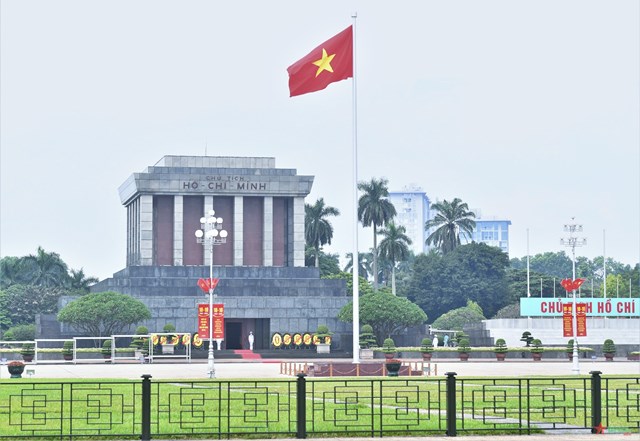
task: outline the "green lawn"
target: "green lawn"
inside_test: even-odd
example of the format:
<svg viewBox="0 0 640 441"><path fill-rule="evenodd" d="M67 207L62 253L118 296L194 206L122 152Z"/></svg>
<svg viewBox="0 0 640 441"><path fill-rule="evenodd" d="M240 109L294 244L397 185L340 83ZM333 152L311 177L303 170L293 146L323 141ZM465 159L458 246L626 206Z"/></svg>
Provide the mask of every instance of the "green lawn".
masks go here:
<svg viewBox="0 0 640 441"><path fill-rule="evenodd" d="M223 437L294 437L296 430L297 404L296 380L242 380L152 381L151 386L151 432L154 438L194 438L221 433ZM96 437L137 438L141 432L141 382L117 380L70 380L60 381L23 379L0 381L0 438L23 436L33 438L69 434ZM310 437L322 435L357 436L443 433L446 429L446 383L444 378L371 378L311 379L306 381L306 427ZM591 379L587 376L562 378L540 377L527 379L459 378L456 390L457 428L460 433L476 433L489 430L493 433L508 433L518 428L538 431L537 424L591 427ZM603 424L609 427L637 428L640 420L640 376L608 376L602 380Z"/></svg>

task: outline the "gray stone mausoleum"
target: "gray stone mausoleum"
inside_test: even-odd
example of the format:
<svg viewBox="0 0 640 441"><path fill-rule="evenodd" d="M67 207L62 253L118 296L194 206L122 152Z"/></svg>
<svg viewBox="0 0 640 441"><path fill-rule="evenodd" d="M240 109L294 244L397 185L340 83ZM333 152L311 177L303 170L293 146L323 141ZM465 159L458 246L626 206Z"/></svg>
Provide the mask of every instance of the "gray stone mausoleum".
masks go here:
<svg viewBox="0 0 640 441"><path fill-rule="evenodd" d="M212 208L223 221L223 228L228 231L227 242L215 247L213 253L214 277L221 278L216 290L216 302L225 304L225 338L223 349L247 348L249 331L255 334L255 349L269 349L272 333L295 333L314 332L319 324L326 324L334 333L334 345L350 351L351 326L336 320L337 313L350 299L343 280L322 280L316 268L304 267L304 203L313 183L313 177L297 175L296 170L275 168L275 158L255 157L166 156L140 173L135 173L120 186L119 195L127 213L127 243L126 268L92 287L92 292L114 291L131 295L146 304L151 309L152 319L144 324L153 332L161 332L165 323L173 323L179 332L197 332L197 303L208 303L208 297L197 285L198 278L209 278L210 252L197 242L194 232L201 228L200 219Z"/></svg>

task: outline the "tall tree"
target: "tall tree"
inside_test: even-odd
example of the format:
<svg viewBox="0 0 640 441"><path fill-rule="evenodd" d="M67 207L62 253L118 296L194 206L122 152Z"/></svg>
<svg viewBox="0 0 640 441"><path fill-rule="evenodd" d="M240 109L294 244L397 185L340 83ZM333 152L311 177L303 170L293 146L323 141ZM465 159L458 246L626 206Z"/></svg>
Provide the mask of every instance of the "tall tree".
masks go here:
<svg viewBox="0 0 640 441"><path fill-rule="evenodd" d="M99 278L88 276L84 273L83 267L79 270L71 269L70 282L70 288L76 290L84 291L85 292L89 292L89 287L99 282Z"/></svg>
<svg viewBox="0 0 640 441"><path fill-rule="evenodd" d="M471 237L475 226L475 214L468 209L467 203L463 203L459 198L455 198L451 203L445 200L431 204L431 208L437 212L434 218L427 221L424 228L428 230L436 228L428 237L426 241L427 245L434 245L444 254L451 252L461 243L460 238L460 233L462 232Z"/></svg>
<svg viewBox="0 0 640 441"><path fill-rule="evenodd" d="M46 252L42 247L38 247L36 255L29 255L23 258L23 268L25 275L29 277L30 284L48 287L58 287L67 286L69 279L68 269L65 262L61 259L59 254L54 252Z"/></svg>
<svg viewBox="0 0 640 441"><path fill-rule="evenodd" d="M321 246L327 244L331 244L331 240L333 236L333 227L327 218L330 216L339 216L339 211L336 207L326 206L323 198L319 198L314 205L305 204L305 238L307 243L315 249L315 266L319 268L319 254Z"/></svg>
<svg viewBox="0 0 640 441"><path fill-rule="evenodd" d="M388 180L383 178L379 179L372 178L370 182L362 182L358 183L358 189L364 193L359 197L358 208L358 218L365 227L373 225L373 260L374 290L377 290L378 286L377 243L378 227L387 225L393 218L396 214L396 210L393 204L387 199L389 195L388 188Z"/></svg>
<svg viewBox="0 0 640 441"><path fill-rule="evenodd" d="M361 278L368 279L370 274L372 273L371 264L373 257L372 253L362 253L358 252L358 273ZM353 253L345 253L348 260L343 270L343 271L347 273L351 273L353 265Z"/></svg>
<svg viewBox="0 0 640 441"><path fill-rule="evenodd" d="M412 242L410 238L405 234L407 229L403 226L396 226L392 220L387 226L378 233L383 237L380 243L380 254L390 261L391 267L392 291L393 295L396 295L395 271L396 263L407 259L410 253L409 250L409 246Z"/></svg>

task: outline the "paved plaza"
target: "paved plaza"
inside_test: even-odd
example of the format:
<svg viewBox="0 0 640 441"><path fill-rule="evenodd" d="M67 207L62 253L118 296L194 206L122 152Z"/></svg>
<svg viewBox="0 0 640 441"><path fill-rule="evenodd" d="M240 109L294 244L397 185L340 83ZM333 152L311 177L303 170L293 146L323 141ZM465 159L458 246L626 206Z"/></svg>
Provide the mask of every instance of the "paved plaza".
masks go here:
<svg viewBox="0 0 640 441"><path fill-rule="evenodd" d="M152 364L121 361L115 364L97 363L78 363L40 364L27 366L34 371L33 377L41 379L48 378L113 378L138 379L144 374L149 374L156 379L200 379L207 378L207 360L192 360L191 364L182 361L157 361ZM455 372L460 376L497 376L495 377L544 375L561 376L572 375L572 364L567 360L553 360L538 362L514 360L502 362L490 361L476 361L462 362L448 361L431 363L431 372L435 375L442 376L447 372ZM244 361L223 359L215 363L217 378L223 379L244 378L284 378L291 377L280 373L281 368L279 360ZM640 361L625 361L607 362L599 360L581 360L580 373L587 375L591 371L601 371L604 375L615 374L640 374ZM333 360L302 360L289 360L285 362L298 364L327 363ZM3 369L2 375L5 379L8 373ZM343 362L347 360L341 359L336 361Z"/></svg>

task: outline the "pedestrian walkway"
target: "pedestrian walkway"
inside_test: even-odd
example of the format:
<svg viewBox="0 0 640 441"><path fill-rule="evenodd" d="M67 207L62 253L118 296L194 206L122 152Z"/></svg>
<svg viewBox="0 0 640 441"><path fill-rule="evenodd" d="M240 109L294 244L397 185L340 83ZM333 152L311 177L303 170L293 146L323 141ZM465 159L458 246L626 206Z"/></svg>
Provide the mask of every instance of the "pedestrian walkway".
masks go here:
<svg viewBox="0 0 640 441"><path fill-rule="evenodd" d="M206 379L208 369L206 360L194 360L190 363L179 361L163 361L150 364L144 364L131 361L115 363L80 363L74 364L70 363L29 365L28 369L34 372L32 378L115 378L138 379L144 374L150 374L155 379ZM492 361L460 362L452 361L430 363L431 372L440 377L447 372L454 372L459 376L494 376L498 377L550 375L555 376L572 376L572 364L567 361L532 362L519 360L500 362ZM216 377L220 379L249 378L285 378L289 377L280 373L280 363L276 360L224 360L215 362ZM640 375L640 362L623 361L619 362L589 361L580 364L581 374L588 375L590 371L599 371L606 375L620 374ZM329 359L316 360L285 360L302 364L322 363L333 361ZM6 369L1 369L0 379L8 377Z"/></svg>

